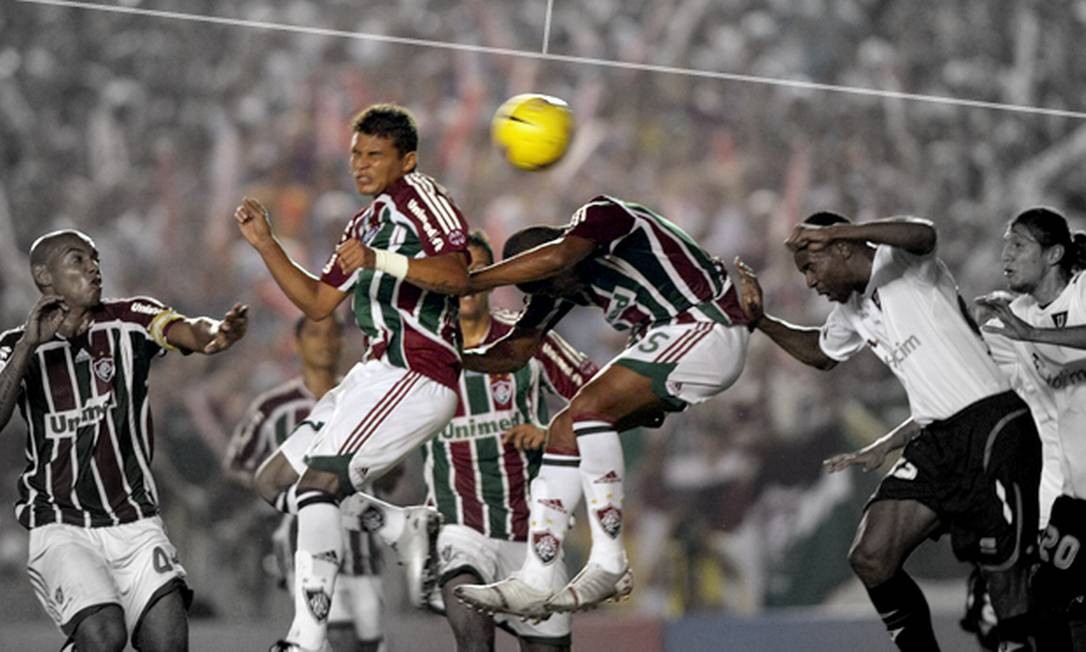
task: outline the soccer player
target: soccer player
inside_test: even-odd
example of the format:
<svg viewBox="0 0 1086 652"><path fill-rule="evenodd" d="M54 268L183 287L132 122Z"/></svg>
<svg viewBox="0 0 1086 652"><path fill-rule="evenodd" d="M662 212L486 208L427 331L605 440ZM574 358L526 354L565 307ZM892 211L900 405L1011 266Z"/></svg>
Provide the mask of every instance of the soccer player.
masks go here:
<svg viewBox="0 0 1086 652"><path fill-rule="evenodd" d="M153 429L147 389L151 361L167 351L213 354L226 350L246 333L248 307L236 304L221 320L186 317L153 298L103 299L98 249L85 233L69 229L41 235L30 248L31 276L42 294L22 326L0 334L0 429L9 422L16 404L27 426L27 465L18 482L17 520L29 531L28 573L42 606L68 639L65 649L121 651L129 640L142 651L188 650L187 607L193 595L185 583L186 573L159 517L158 492L150 471L153 449Z"/></svg>
<svg viewBox="0 0 1086 652"><path fill-rule="evenodd" d="M317 279L290 258L272 233L268 212L254 199L246 198L233 214L243 235L260 256L285 295L307 316L318 320L328 316L348 295L367 346L363 357L334 389L322 396L302 426L318 432L305 456L306 467L284 508L298 513L298 550L295 556L295 616L288 636L273 648L287 651L320 649L325 641L329 605L342 552L338 502L395 466L406 454L440 431L455 413L460 369L456 296L467 291L467 227L460 212L444 189L430 177L417 171L418 132L414 118L405 108L381 103L367 108L351 121L350 169L359 193L373 196L371 204L351 218L336 250ZM392 512L376 533L392 545L406 535L425 545L400 545L398 554L410 550L425 558L430 532L436 532L441 518L432 510L428 518L404 518L413 512ZM423 567L409 559L403 563L410 569Z"/></svg>
<svg viewBox="0 0 1086 652"><path fill-rule="evenodd" d="M603 310L605 320L619 331L630 331L630 345L597 374L549 424L549 438L533 495L528 554L524 565L512 578L487 586L463 585L455 595L481 609L538 618L556 611L576 611L629 591L628 565L622 539L624 459L616 433L719 394L737 379L743 367L749 333L737 297L722 263L705 252L694 240L667 219L638 204L600 195L577 210L566 228L536 226L515 233L506 243L503 262L472 273L471 286L474 292L514 283L531 297L511 331L481 354L465 354L465 367L490 373L510 372L526 364L543 343L545 336L574 305L595 305ZM558 549L583 490L593 542L588 564L557 594L550 588L556 568L552 552Z"/></svg>
<svg viewBox="0 0 1086 652"><path fill-rule="evenodd" d="M286 381L255 399L235 431L224 458L224 469L246 486L251 486L259 464L278 451L285 455L293 468L304 472L303 456L315 432L312 428L295 429L296 425L306 419L316 402L339 382L337 372L343 340L343 324L334 313L321 321L300 317L294 326L295 342L302 365L301 375ZM383 599L380 552L372 535L364 529L367 521L358 515L344 514L344 548L343 563L331 602L327 636L332 649L341 652L378 652L382 639L381 610ZM292 587L295 516L287 514L273 535L274 550L288 590Z"/></svg>
<svg viewBox="0 0 1086 652"><path fill-rule="evenodd" d="M1086 274L1086 235L1077 233L1072 236L1064 216L1048 208L1038 207L1024 211L1013 219L1005 232L1002 255L1003 273L1010 291L1020 294L1011 301L1001 293L979 298L978 303L991 310L997 319L982 326L987 332L1011 340L1021 373L1037 373L1056 410L1056 441L1046 446L1058 458L1044 463L1061 482L1040 541L1041 566L1033 579L1034 596L1043 606L1043 611L1070 625L1070 636L1075 651L1086 651L1086 559L1080 545L1086 538L1086 443L1083 439L1083 407L1086 403Z"/></svg>
<svg viewBox="0 0 1086 652"><path fill-rule="evenodd" d="M927 604L918 586L902 568L905 559L925 538L949 531L957 558L978 564L987 581L1006 649L1027 649L1030 631L1027 581L1037 526L1037 489L1041 463L1039 441L1031 414L992 361L945 265L935 256L936 232L929 221L907 218L853 224L835 213L817 213L795 227L786 243L808 286L838 304L820 328L796 326L765 313L761 289L752 270L737 259L743 308L756 327L799 361L825 371L868 346L901 380L910 402L911 418L866 448L825 461L832 472L857 463L868 469L878 467L890 452L904 446L903 453L867 505L848 559L900 650L938 650Z"/></svg>
<svg viewBox="0 0 1086 652"><path fill-rule="evenodd" d="M493 619L454 600L453 591L461 584L493 582L507 577L524 563L529 527L529 496L547 494L536 477L542 457L548 418L545 391L568 400L599 370L592 362L553 331L545 335L542 345L526 366L509 373L487 374L465 370L460 380L457 414L441 433L423 447L429 503L437 506L444 521L438 540L440 581L446 615L455 636L459 652L483 652L494 649L495 621L519 638L522 650L540 652L570 649L571 615L562 613L537 623L497 616ZM488 290L460 298L460 322L466 349L495 342L512 329L515 315L490 309ZM476 231L468 235L472 270L493 264L493 253L484 233ZM548 552L549 560L557 565L551 590L560 590L568 580L559 547ZM551 509L567 509L556 502Z"/></svg>

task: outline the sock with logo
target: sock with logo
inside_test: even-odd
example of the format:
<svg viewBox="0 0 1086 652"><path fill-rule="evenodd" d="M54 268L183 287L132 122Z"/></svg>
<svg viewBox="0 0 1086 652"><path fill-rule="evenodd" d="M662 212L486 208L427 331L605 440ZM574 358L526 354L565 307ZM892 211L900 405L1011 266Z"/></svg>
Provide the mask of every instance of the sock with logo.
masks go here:
<svg viewBox="0 0 1086 652"><path fill-rule="evenodd" d="M581 456L579 471L592 535L592 547L589 561L596 563L608 572L619 572L625 569L627 564L623 540L624 458L619 436L612 423L595 419L578 420L575 416L573 426Z"/></svg>
<svg viewBox="0 0 1086 652"><path fill-rule="evenodd" d="M920 588L903 569L898 569L895 575L888 580L874 587L867 588L870 599L879 614L897 647L904 652L938 652L939 648L934 635L929 608Z"/></svg>
<svg viewBox="0 0 1086 652"><path fill-rule="evenodd" d="M295 615L287 637L288 641L309 649L319 649L325 642L328 616L341 556L341 535L340 512L334 497L319 491L301 491L298 497L298 549L295 555L295 579L293 588Z"/></svg>
<svg viewBox="0 0 1086 652"><path fill-rule="evenodd" d="M569 528L570 518L581 497L578 467L579 457L545 452L539 472L530 485L530 509L528 543L529 549L522 567L517 574L522 581L541 591L551 591L554 585L555 574L562 563L561 550L562 542Z"/></svg>
<svg viewBox="0 0 1086 652"><path fill-rule="evenodd" d="M406 523L406 512L405 508L393 505L384 501L362 493L355 493L344 500L342 506L344 517L347 521L359 523L357 528L375 534L388 545L394 545L402 534Z"/></svg>

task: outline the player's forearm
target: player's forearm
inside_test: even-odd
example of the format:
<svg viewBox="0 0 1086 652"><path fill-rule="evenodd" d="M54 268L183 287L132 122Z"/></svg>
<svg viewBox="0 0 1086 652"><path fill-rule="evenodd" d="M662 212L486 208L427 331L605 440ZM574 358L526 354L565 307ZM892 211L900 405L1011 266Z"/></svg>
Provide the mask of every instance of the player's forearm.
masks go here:
<svg viewBox="0 0 1086 652"><path fill-rule="evenodd" d="M1078 349L1086 349L1086 326L1075 326L1066 328L1031 328L1022 339L1030 341Z"/></svg>
<svg viewBox="0 0 1086 652"><path fill-rule="evenodd" d="M574 265L579 260L572 260L571 256L556 242L525 252L514 257L471 273L470 278L470 293L488 290L498 287L547 279Z"/></svg>
<svg viewBox="0 0 1086 652"><path fill-rule="evenodd" d="M526 365L533 354L538 343L533 346L531 342L520 339L503 339L489 346L471 350L462 354L463 369L485 373L510 373L519 369Z"/></svg>
<svg viewBox="0 0 1086 652"><path fill-rule="evenodd" d="M820 332L817 328L797 326L766 313L758 322L757 329L769 336L775 343L796 359L805 364L823 370L828 370L836 366L837 362L824 354L819 344Z"/></svg>
<svg viewBox="0 0 1086 652"><path fill-rule="evenodd" d="M277 284L291 302L310 318L316 320L326 318L330 311L325 312L318 299L321 281L296 263L289 257L277 240L273 239L258 250L266 266Z"/></svg>
<svg viewBox="0 0 1086 652"><path fill-rule="evenodd" d="M900 217L857 224L841 224L832 226L834 236L843 239L869 242L897 247L915 254L927 254L935 249L937 238L936 232L931 222L920 218Z"/></svg>
<svg viewBox="0 0 1086 652"><path fill-rule="evenodd" d="M5 367L0 372L0 429L6 426L12 415L18 399L21 383L28 367L36 346L29 344L24 337L16 343Z"/></svg>
<svg viewBox="0 0 1086 652"><path fill-rule="evenodd" d="M166 340L172 345L182 350L198 352L203 350L215 337L220 322L207 317L181 319L171 324L166 333Z"/></svg>
<svg viewBox="0 0 1086 652"><path fill-rule="evenodd" d="M911 440L920 429L920 426L910 418L903 422L871 445L883 447L886 453L902 448Z"/></svg>
<svg viewBox="0 0 1086 652"><path fill-rule="evenodd" d="M463 254L458 253L426 258L409 259L405 280L424 289L455 296L460 296L468 293L469 287L469 277L465 258Z"/></svg>

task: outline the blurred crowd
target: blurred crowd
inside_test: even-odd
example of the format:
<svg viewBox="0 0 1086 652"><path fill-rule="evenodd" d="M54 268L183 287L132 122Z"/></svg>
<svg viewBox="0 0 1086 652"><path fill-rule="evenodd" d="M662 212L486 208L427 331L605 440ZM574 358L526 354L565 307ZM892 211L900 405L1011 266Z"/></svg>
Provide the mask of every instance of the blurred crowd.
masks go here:
<svg viewBox="0 0 1086 652"><path fill-rule="evenodd" d="M0 326L21 324L35 294L25 254L32 239L50 228L75 227L92 234L101 252L107 295L151 294L187 313L221 315L237 300L252 306L249 336L235 350L214 359L166 357L151 378L158 442L155 466L170 532L208 613L258 616L276 596L253 542L267 529L267 509L217 470L229 435L251 397L295 373L290 324L296 314L239 236L230 216L243 195L256 196L271 208L275 228L297 260L314 270L323 265L347 219L366 201L355 194L346 165L349 116L373 101L396 101L413 109L421 127L420 168L446 185L472 225L485 229L496 243L527 223L563 223L577 206L600 192L638 201L664 213L727 262L739 254L761 274L770 311L801 323L819 323L830 307L806 289L781 244L792 224L815 210L830 208L863 220L904 213L932 218L940 231L939 250L968 298L1000 286L999 247L1005 221L1029 204L1052 204L1076 220L1086 214L1086 120L850 94L398 42L9 3L0 14ZM821 458L872 440L908 414L902 390L874 357L865 355L824 377L800 367L755 334L743 379L723 396L649 431L628 434L630 541L639 586L633 608L669 616L705 608L752 612L767 607L825 603L848 576L844 553L874 477L821 472ZM547 47L554 54L1079 111L1086 110L1086 51L1078 40L1086 25L1086 0L1022 1L1010 8L982 0L715 0L556 2ZM422 1L396 4L339 0L189 0L182 11L234 19L532 52L543 46L545 2ZM503 98L531 90L566 98L575 112L578 132L564 161L548 171L528 174L511 168L489 142L489 117ZM25 535L10 514L25 427L15 418L0 442L0 584L25 583ZM567 317L560 331L601 363L624 344L593 311ZM114 0L118 6L179 11L178 2ZM400 493L405 501L422 496L417 473ZM495 302L515 309L520 300L513 290L501 290ZM958 573L953 565L930 563L932 574Z"/></svg>

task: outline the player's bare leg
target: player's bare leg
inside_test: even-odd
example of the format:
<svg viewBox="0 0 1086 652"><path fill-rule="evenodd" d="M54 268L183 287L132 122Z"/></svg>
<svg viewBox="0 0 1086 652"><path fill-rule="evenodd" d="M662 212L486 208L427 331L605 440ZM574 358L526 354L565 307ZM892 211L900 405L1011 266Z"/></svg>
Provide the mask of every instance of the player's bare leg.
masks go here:
<svg viewBox="0 0 1086 652"><path fill-rule="evenodd" d="M184 652L188 650L188 620L182 591L176 588L156 599L146 610L133 633L133 647L141 652Z"/></svg>
<svg viewBox="0 0 1086 652"><path fill-rule="evenodd" d="M297 505L295 485L299 479L299 475L281 451L276 451L261 464L253 476L253 484L260 497L281 512L292 514L297 514Z"/></svg>
<svg viewBox="0 0 1086 652"><path fill-rule="evenodd" d="M453 632L457 647L457 652L492 652L495 648L495 624L492 618L463 604L455 599L454 592L457 587L463 584L478 584L481 578L470 572L463 572L449 579L442 588L446 617Z"/></svg>
<svg viewBox="0 0 1086 652"><path fill-rule="evenodd" d="M88 615L79 622L75 631L71 636L75 643L75 650L100 650L104 652L119 652L124 649L127 642L127 634L123 611L119 605L113 604L108 604Z"/></svg>
<svg viewBox="0 0 1086 652"><path fill-rule="evenodd" d="M916 500L881 500L871 504L866 510L849 553L849 562L853 570L867 589L870 598L898 648L904 651L935 651L939 649L933 633L930 612L926 601L919 588L901 567L909 554L939 526L939 519L934 511Z"/></svg>

